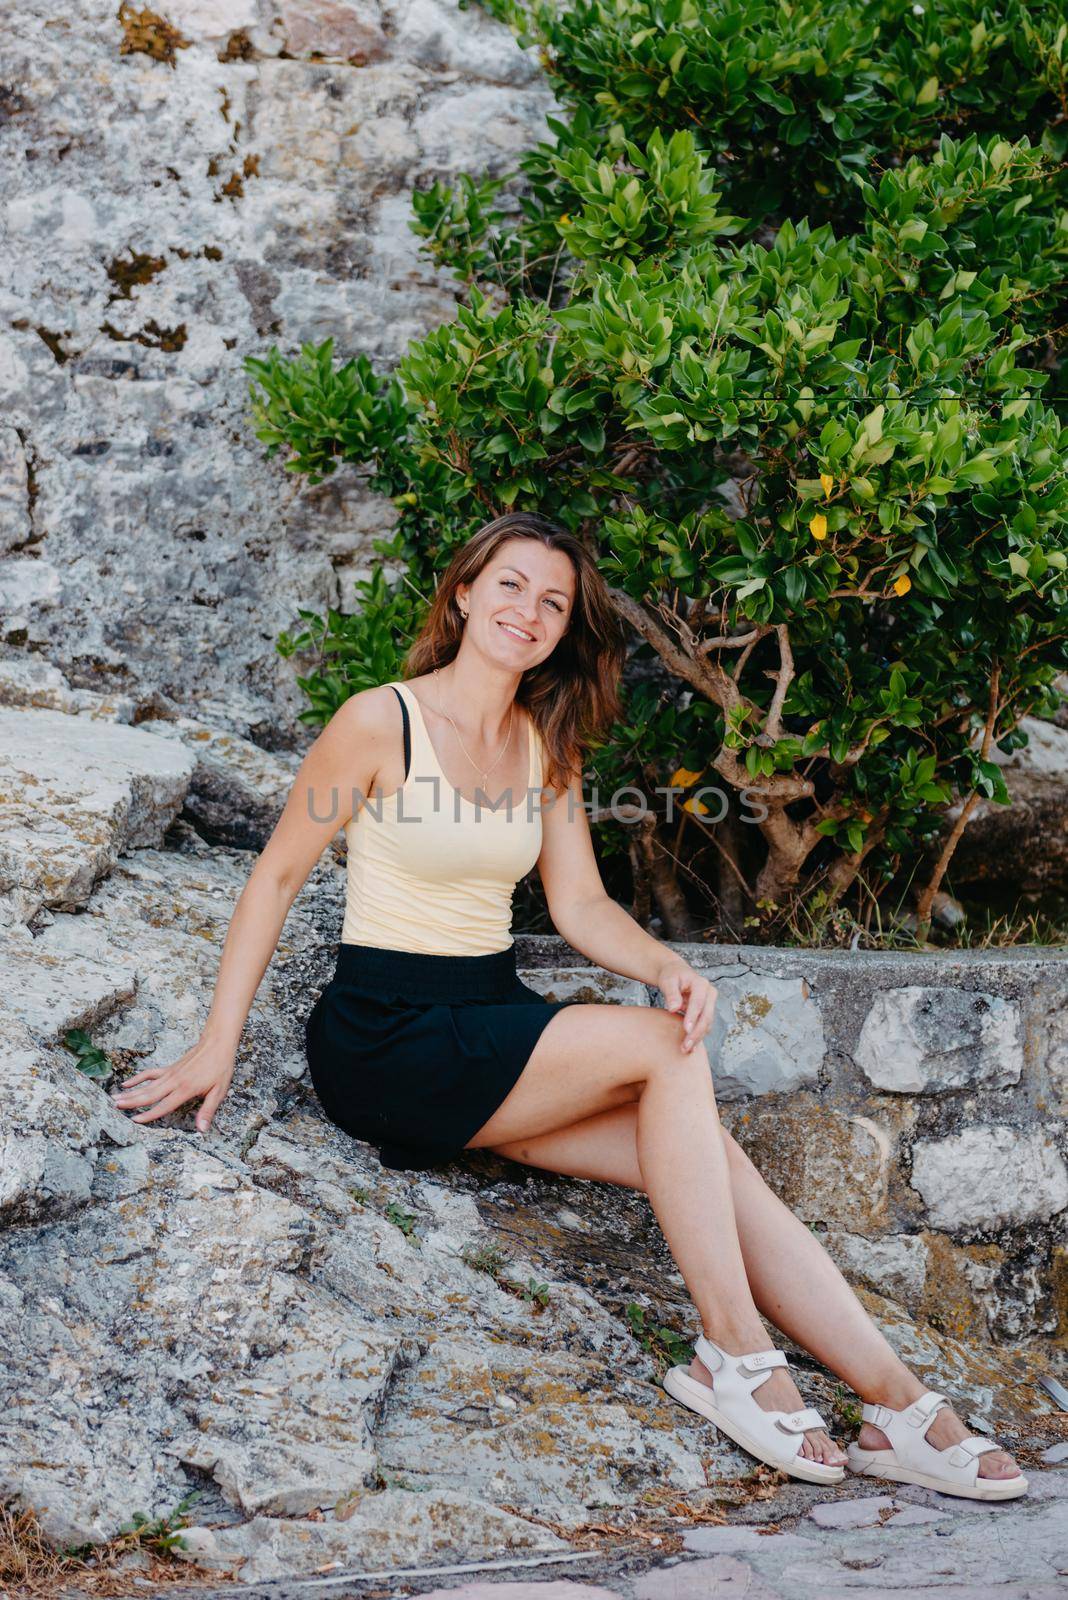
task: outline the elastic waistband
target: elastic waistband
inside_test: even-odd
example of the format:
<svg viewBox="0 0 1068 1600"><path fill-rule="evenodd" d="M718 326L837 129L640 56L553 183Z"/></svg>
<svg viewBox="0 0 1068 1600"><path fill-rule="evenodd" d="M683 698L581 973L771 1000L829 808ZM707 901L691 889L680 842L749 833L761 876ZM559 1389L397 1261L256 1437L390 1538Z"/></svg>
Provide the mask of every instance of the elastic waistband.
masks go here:
<svg viewBox="0 0 1068 1600"><path fill-rule="evenodd" d="M421 998L445 1001L467 998L505 996L517 981L516 959L514 943L502 950L479 955L438 955L341 942L334 976L338 980L382 992L405 992L414 1000Z"/></svg>

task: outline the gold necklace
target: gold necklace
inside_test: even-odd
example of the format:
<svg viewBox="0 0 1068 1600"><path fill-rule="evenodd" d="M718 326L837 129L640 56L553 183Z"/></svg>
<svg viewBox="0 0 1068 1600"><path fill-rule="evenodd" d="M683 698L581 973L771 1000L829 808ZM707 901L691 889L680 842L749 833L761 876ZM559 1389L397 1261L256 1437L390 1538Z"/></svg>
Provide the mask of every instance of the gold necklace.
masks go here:
<svg viewBox="0 0 1068 1600"><path fill-rule="evenodd" d="M509 716L508 730L504 744L498 756L488 769L482 772L467 751L454 721L448 713L443 711L440 701L440 679L438 685L437 708L439 713L447 718L452 725L464 754L476 771L480 772L483 790L489 774L498 763L508 747L510 740L515 701L511 704ZM439 674L440 669L436 667L432 670L435 675Z"/></svg>

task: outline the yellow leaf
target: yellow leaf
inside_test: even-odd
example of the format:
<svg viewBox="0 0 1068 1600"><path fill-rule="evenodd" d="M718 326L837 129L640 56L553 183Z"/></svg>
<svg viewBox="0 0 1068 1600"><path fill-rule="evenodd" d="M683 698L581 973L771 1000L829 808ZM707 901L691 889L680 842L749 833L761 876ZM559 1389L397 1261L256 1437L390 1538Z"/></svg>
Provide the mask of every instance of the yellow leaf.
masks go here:
<svg viewBox="0 0 1068 1600"><path fill-rule="evenodd" d="M671 787L690 787L703 773L704 769L698 772L690 772L681 766L671 777L670 781Z"/></svg>
<svg viewBox="0 0 1068 1600"><path fill-rule="evenodd" d="M706 814L709 808L702 802L694 797L692 797L683 802L682 809L690 811L692 813L698 813Z"/></svg>
<svg viewBox="0 0 1068 1600"><path fill-rule="evenodd" d="M829 496L834 486L834 479L831 474L821 473L819 479L825 496Z"/></svg>
<svg viewBox="0 0 1068 1600"><path fill-rule="evenodd" d="M809 529L815 539L821 541L827 537L827 518L821 513L816 513L809 522Z"/></svg>
<svg viewBox="0 0 1068 1600"><path fill-rule="evenodd" d="M906 595L911 588L911 579L905 574L901 574L895 581L893 585L894 591L900 596Z"/></svg>

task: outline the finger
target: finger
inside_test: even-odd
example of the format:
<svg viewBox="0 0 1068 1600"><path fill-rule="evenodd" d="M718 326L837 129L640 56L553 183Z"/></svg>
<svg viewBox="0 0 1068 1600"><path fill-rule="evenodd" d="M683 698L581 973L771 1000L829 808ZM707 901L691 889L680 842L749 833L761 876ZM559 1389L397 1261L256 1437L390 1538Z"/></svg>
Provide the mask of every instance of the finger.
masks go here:
<svg viewBox="0 0 1068 1600"><path fill-rule="evenodd" d="M150 1104L177 1087L175 1081L158 1079L143 1084L139 1087L128 1091L124 1089L113 1098L125 1108Z"/></svg>
<svg viewBox="0 0 1068 1600"><path fill-rule="evenodd" d="M175 1090L158 1103L134 1115L131 1120L138 1122L145 1122L166 1115L184 1105L190 1097L188 1091Z"/></svg>
<svg viewBox="0 0 1068 1600"><path fill-rule="evenodd" d="M707 1034L714 1018L716 998L716 991L710 988L702 1003L698 1014L691 1028L684 1036L684 1043L686 1048L691 1048Z"/></svg>
<svg viewBox="0 0 1068 1600"><path fill-rule="evenodd" d="M693 1048L707 1036L711 1026L711 1015L703 1010L688 1038L688 1047Z"/></svg>
<svg viewBox="0 0 1068 1600"><path fill-rule="evenodd" d="M691 995L684 1020L685 1033L689 1034L693 1031L703 1009L703 998L696 985Z"/></svg>
<svg viewBox="0 0 1068 1600"><path fill-rule="evenodd" d="M165 1069L159 1068L150 1068L125 1078L120 1085L120 1092L149 1079L155 1078Z"/></svg>
<svg viewBox="0 0 1068 1600"><path fill-rule="evenodd" d="M225 1095L226 1085L219 1085L212 1088L205 1097L202 1105L196 1117L196 1126L199 1131L206 1131L210 1128L215 1112Z"/></svg>
<svg viewBox="0 0 1068 1600"><path fill-rule="evenodd" d="M712 986L706 1000L702 1018L705 1033L711 1028L714 1021L718 997L718 991Z"/></svg>
<svg viewBox="0 0 1068 1600"><path fill-rule="evenodd" d="M704 986L708 980L695 980L692 989L684 1021L684 1029L687 1035L693 1032L702 1014L707 996L707 991Z"/></svg>

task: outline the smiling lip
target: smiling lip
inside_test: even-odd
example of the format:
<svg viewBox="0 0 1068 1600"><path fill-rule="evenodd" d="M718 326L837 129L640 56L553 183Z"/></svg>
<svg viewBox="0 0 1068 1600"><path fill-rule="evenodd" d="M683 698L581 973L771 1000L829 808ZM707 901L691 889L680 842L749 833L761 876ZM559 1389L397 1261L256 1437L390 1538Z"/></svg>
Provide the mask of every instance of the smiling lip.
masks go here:
<svg viewBox="0 0 1068 1600"><path fill-rule="evenodd" d="M518 625L513 625L501 622L497 625L499 625L506 629L506 631L514 627L518 628ZM533 638L528 634L524 642L534 642ZM525 630L518 630L521 632L525 632Z"/></svg>

